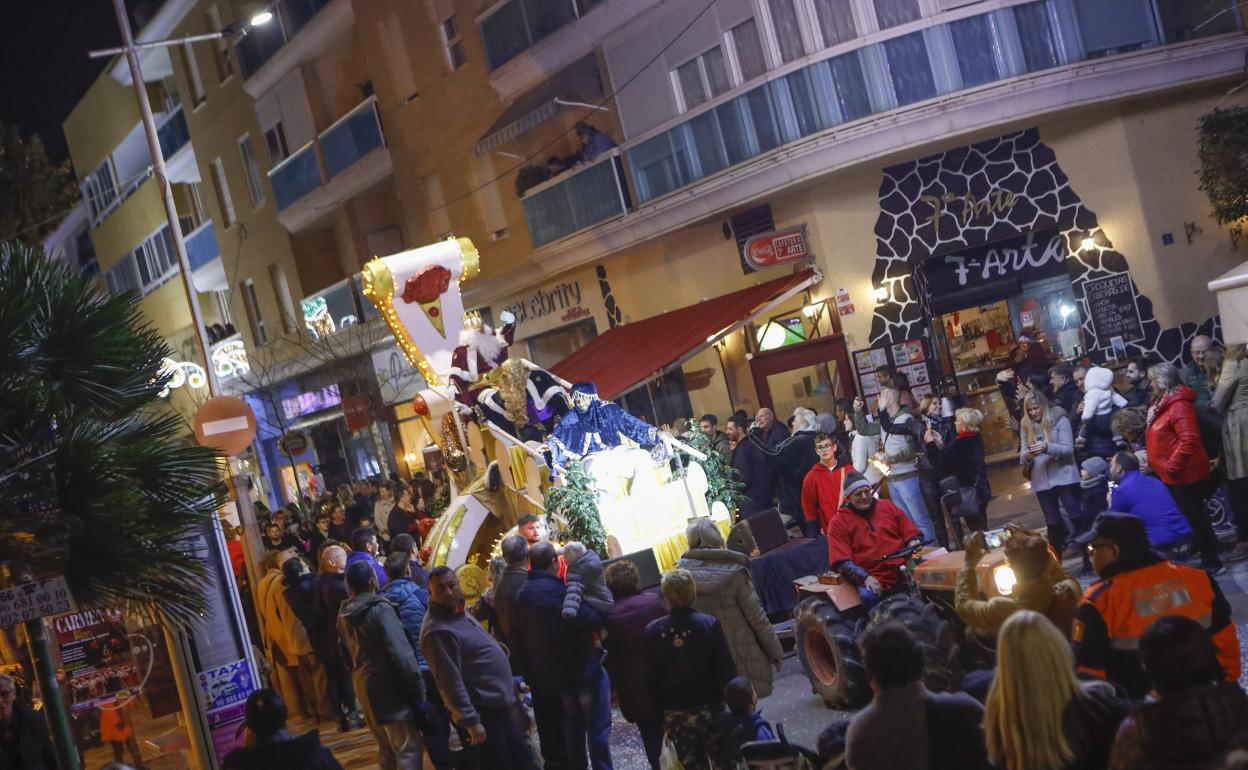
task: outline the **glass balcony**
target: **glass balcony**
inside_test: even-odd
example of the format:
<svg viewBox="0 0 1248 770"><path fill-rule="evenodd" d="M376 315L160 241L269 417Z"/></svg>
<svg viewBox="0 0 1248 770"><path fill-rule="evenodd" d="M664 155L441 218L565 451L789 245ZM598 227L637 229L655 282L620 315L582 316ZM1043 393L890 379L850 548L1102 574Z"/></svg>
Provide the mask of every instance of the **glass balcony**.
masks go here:
<svg viewBox="0 0 1248 770"><path fill-rule="evenodd" d="M386 145L376 105L376 97L370 97L320 135L320 144L329 178L333 178L373 151Z"/></svg>
<svg viewBox="0 0 1248 770"><path fill-rule="evenodd" d="M610 155L582 168L566 172L536 187L523 198L522 203L532 242L536 248L625 213L630 208L628 192L624 181L622 165L618 151L613 151Z"/></svg>
<svg viewBox="0 0 1248 770"><path fill-rule="evenodd" d="M772 150L842 124L943 95L1071 63L1218 34L1243 31L1235 0L1219 0L1202 7L1180 0L1040 0L932 26L872 44L806 66L732 97L691 112L685 121L626 147L625 154L638 202L645 203ZM535 246L539 244L533 215L529 216Z"/></svg>
<svg viewBox="0 0 1248 770"><path fill-rule="evenodd" d="M300 304L305 327L312 339L322 339L360 323L367 323L379 317L377 310L361 291L361 275L356 274L302 300Z"/></svg>
<svg viewBox="0 0 1248 770"><path fill-rule="evenodd" d="M207 220L197 228L183 236L187 255L192 271L198 270L220 256L220 251L214 228L211 220Z"/></svg>
<svg viewBox="0 0 1248 770"><path fill-rule="evenodd" d="M280 212L322 186L320 170L317 162L315 141L309 143L274 167L268 173L274 194L275 204Z"/></svg>
<svg viewBox="0 0 1248 770"><path fill-rule="evenodd" d="M488 67L492 71L555 31L578 18L605 0L510 0L478 24L485 49Z"/></svg>
<svg viewBox="0 0 1248 770"><path fill-rule="evenodd" d="M157 129L159 143L163 156L167 159L171 157L189 142L189 132L182 107L178 106L164 121Z"/></svg>
<svg viewBox="0 0 1248 770"><path fill-rule="evenodd" d="M276 17L268 24L249 28L247 34L235 44L244 77L249 78L257 71L290 40L322 9L329 4L330 0L282 0L273 9Z"/></svg>

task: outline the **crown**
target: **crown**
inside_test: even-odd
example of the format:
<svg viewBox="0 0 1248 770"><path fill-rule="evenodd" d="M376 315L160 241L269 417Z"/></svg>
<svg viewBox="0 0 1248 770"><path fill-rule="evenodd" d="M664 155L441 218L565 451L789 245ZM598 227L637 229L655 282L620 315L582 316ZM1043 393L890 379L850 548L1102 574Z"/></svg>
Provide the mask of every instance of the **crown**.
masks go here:
<svg viewBox="0 0 1248 770"><path fill-rule="evenodd" d="M483 320L480 311L469 311L464 314L463 319L465 328L474 327L480 328L483 324Z"/></svg>

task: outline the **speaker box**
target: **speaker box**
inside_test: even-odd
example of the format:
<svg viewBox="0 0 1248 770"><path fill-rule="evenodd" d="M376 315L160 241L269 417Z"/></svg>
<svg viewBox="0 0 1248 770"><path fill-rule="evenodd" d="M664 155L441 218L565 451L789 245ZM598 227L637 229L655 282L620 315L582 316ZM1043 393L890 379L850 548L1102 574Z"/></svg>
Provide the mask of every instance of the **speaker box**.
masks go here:
<svg viewBox="0 0 1248 770"><path fill-rule="evenodd" d="M765 553L788 542L788 534L781 516L777 508L774 507L754 514L745 519L753 534L760 553Z"/></svg>
<svg viewBox="0 0 1248 770"><path fill-rule="evenodd" d="M661 582L661 574L653 549L645 549L603 561L604 571L612 564L621 561L630 561L636 566L640 574L639 588L643 590L659 586Z"/></svg>

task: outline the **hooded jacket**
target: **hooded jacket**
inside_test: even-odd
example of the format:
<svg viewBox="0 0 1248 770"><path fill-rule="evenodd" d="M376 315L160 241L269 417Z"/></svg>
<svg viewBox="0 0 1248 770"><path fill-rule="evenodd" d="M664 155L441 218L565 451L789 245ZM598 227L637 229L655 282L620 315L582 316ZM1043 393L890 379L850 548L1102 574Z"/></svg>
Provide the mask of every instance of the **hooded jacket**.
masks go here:
<svg viewBox="0 0 1248 770"><path fill-rule="evenodd" d="M338 618L339 633L344 653L344 661L351 671L357 695L365 699L376 721L382 724L404 721L412 716L414 706L425 699L424 682L416 656L394 606L388 598L375 593L364 593L348 598L341 606Z"/></svg>
<svg viewBox="0 0 1248 770"><path fill-rule="evenodd" d="M330 750L320 743L318 732L314 730L298 737L273 740L264 744L239 748L225 756L222 766L223 770L342 770L342 766L336 759Z"/></svg>
<svg viewBox="0 0 1248 770"><path fill-rule="evenodd" d="M379 588L384 587L388 581L388 577L385 573L384 569L377 559L367 552L353 550L348 552L347 563L348 568L354 563L362 561L368 562L373 569L377 577L377 583Z"/></svg>
<svg viewBox="0 0 1248 770"><path fill-rule="evenodd" d="M1181 485L1204 481L1209 475L1209 457L1201 440L1200 428L1195 411L1196 393L1188 386L1180 386L1163 397L1153 408L1153 418L1146 432L1146 444L1150 466L1167 485Z"/></svg>
<svg viewBox="0 0 1248 770"><path fill-rule="evenodd" d="M382 595L391 601L397 610L399 619L416 655L419 666L423 671L428 668L419 647L419 640L421 628L429 603L429 593L408 577L392 580L382 591Z"/></svg>
<svg viewBox="0 0 1248 770"><path fill-rule="evenodd" d="M1169 696L1159 701L1146 702L1135 707L1119 729L1111 757L1111 770L1214 770L1221 767L1226 754L1233 750L1248 750L1248 695L1236 684L1220 683Z"/></svg>
<svg viewBox="0 0 1248 770"><path fill-rule="evenodd" d="M857 569L847 568L849 579L857 585L862 585L868 575L876 577L880 581L883 591L888 592L898 581L900 560L881 561L882 557L905 547L909 541L922 538L921 533L900 508L890 501L877 499L869 512L860 512L845 502L828 527L829 563L836 570L838 563L847 562L856 565Z"/></svg>

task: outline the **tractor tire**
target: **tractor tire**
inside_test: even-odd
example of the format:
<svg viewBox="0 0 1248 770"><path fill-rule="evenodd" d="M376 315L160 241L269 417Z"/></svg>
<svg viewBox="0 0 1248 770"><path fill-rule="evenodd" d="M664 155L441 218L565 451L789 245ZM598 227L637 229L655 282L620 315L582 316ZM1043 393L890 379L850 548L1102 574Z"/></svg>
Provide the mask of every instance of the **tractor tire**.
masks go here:
<svg viewBox="0 0 1248 770"><path fill-rule="evenodd" d="M795 610L795 638L798 655L803 671L811 683L813 692L821 697L827 707L838 709L858 709L870 701L871 693L866 673L862 663L857 639L864 621L851 621L841 616L834 605L825 599L811 597L802 601Z"/></svg>
<svg viewBox="0 0 1248 770"><path fill-rule="evenodd" d="M924 684L932 692L956 690L960 685L963 673L955 629L951 623L940 615L937 606L907 595L898 595L886 599L871 610L870 621L873 625L890 619L899 621L913 632L919 641L925 656Z"/></svg>

